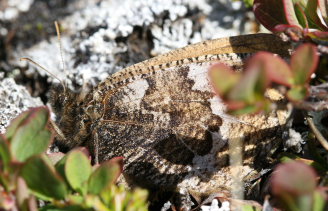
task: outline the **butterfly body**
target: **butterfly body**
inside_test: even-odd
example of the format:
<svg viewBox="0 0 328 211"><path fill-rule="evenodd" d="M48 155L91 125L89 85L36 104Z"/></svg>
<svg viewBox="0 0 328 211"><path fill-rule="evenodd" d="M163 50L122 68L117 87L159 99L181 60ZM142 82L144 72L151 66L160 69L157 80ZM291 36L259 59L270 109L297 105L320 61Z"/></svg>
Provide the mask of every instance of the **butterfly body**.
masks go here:
<svg viewBox="0 0 328 211"><path fill-rule="evenodd" d="M151 189L162 189L173 190L177 188L184 188L193 193L206 194L225 190L230 191L233 181L230 173L229 158L229 142L234 139L241 139L244 146L244 164L240 174L243 179L257 174L269 160L272 152L280 143L281 125L285 122L275 112L265 115L251 115L243 116L237 119L226 114L226 109L224 104L214 92L209 81L207 72L210 66L217 62L223 62L237 69L242 69L245 59L251 54L260 50L266 50L283 56L288 55L288 47L278 38L273 35L265 34L258 34L227 38L209 41L185 47L126 68L103 81L84 97L80 94L73 94L56 100L65 100L63 109L59 112L60 117L58 124L69 142L65 143L70 149L81 144L88 147L93 157L98 163L119 156L124 157L124 175L129 183Z"/></svg>

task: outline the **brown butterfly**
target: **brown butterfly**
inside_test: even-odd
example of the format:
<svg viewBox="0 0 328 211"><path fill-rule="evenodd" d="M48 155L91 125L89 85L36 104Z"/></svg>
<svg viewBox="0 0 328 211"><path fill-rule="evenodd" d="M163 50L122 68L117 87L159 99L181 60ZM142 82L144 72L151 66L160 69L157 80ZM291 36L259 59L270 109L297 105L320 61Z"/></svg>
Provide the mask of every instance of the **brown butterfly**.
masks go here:
<svg viewBox="0 0 328 211"><path fill-rule="evenodd" d="M238 70L242 69L246 58L258 51L269 51L285 57L289 55L288 50L290 46L273 34L253 34L212 40L203 42L172 51L126 68L112 75L102 82L87 94L70 92L59 86L55 89L52 102L58 117L57 124L62 132L61 143L70 148L83 145L89 149L95 162L101 162L119 156L124 156L124 177L130 184L140 186L152 190L180 191L180 193L191 193L197 200L214 192L226 191L230 192L233 184L229 162L229 142L240 140L243 145L243 165L239 170L239 177L246 183L250 183L259 176L262 169L271 162L271 156L280 143L281 127L284 122L284 118L278 118L276 111L269 114L247 115L236 118L226 114L225 106L219 97L215 95L209 81L207 71L213 63L222 62Z"/></svg>

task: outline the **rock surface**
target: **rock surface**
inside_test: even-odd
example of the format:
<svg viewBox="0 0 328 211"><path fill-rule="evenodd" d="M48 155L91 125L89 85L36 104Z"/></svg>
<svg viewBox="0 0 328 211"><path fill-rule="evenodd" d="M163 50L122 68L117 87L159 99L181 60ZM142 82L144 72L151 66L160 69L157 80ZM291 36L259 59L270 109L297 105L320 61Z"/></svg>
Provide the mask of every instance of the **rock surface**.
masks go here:
<svg viewBox="0 0 328 211"><path fill-rule="evenodd" d="M0 134L4 134L6 128L10 122L10 120L14 118L22 112L32 107L42 106L43 104L40 98L33 98L29 93L24 86L18 85L15 82L12 78L7 78L0 81L0 100L1 98L0 105Z"/></svg>
<svg viewBox="0 0 328 211"><path fill-rule="evenodd" d="M213 1L209 0L170 0L166 1L156 0L147 1L139 0L109 1L93 1L80 0L58 2L34 0L25 1L21 3L15 0L5 0L0 3L0 46L4 46L0 52L0 68L5 72L5 77L12 76L19 83L27 86L34 96L41 96L43 101L47 101L47 94L51 83L59 82L43 70L25 62L18 61L22 57L30 57L63 81L67 81L73 89L78 89L83 85L94 86L109 75L127 66L179 47L204 40L222 37L254 32L254 25L252 21L252 17L241 3L228 0ZM63 71L60 53L53 20L59 20L62 29L61 38L63 52L65 71ZM3 120L8 119L18 114L18 110ZM21 70L12 72L13 69ZM36 105L33 101L30 105ZM42 88L37 90L37 86Z"/></svg>

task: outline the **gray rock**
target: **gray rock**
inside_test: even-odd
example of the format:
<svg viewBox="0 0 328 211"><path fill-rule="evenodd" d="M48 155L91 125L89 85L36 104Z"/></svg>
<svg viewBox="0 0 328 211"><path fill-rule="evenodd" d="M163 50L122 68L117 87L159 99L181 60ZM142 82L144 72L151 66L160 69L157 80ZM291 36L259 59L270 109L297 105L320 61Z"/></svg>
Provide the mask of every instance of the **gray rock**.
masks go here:
<svg viewBox="0 0 328 211"><path fill-rule="evenodd" d="M39 98L35 98L31 97L29 93L24 86L18 85L15 82L12 78L6 78L0 81L0 132L2 135L5 131L5 128L9 125L10 121L22 112L32 107L42 106L43 104Z"/></svg>
<svg viewBox="0 0 328 211"><path fill-rule="evenodd" d="M62 34L63 49L68 75L61 68L61 61L55 34L49 41L44 41L27 49L22 49L14 53L13 58L29 56L42 65L50 69L52 73L74 83L80 86L87 82L93 86L113 73L127 66L179 47L204 40L250 32L244 30L244 24L247 14L240 2L231 3L230 0L211 1L201 0L171 0L167 1L155 0L146 1L140 0L124 0L120 1L91 1L87 2L83 1L84 5L63 20L59 20L64 30ZM35 72L35 66L28 66L28 73ZM26 66L26 63L12 62L16 65ZM47 74L41 70L40 75Z"/></svg>
<svg viewBox="0 0 328 211"><path fill-rule="evenodd" d="M16 0L2 0L0 4L0 20L5 21L10 21L16 19L20 13L25 12L27 12L30 8L34 0L26 0L22 1Z"/></svg>

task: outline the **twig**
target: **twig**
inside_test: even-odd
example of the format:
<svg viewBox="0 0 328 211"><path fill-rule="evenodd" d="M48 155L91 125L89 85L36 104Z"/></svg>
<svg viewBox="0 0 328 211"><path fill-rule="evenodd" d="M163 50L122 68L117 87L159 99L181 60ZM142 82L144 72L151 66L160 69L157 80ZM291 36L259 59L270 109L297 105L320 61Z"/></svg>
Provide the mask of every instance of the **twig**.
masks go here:
<svg viewBox="0 0 328 211"><path fill-rule="evenodd" d="M328 102L323 101L319 102L312 102L304 101L304 102L297 104L294 105L295 107L296 108L309 111L320 111L328 109Z"/></svg>
<svg viewBox="0 0 328 211"><path fill-rule="evenodd" d="M309 124L310 128L318 140L324 148L328 151L328 142L323 136L321 133L317 128L314 123L312 118L310 117L306 117L307 123Z"/></svg>

